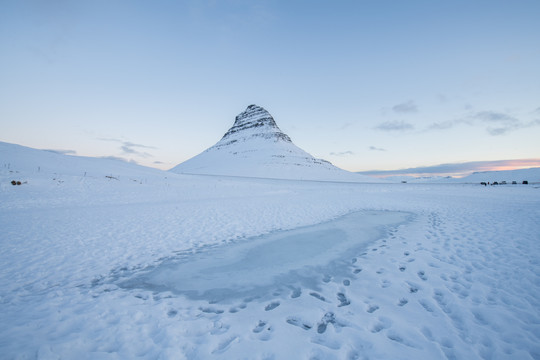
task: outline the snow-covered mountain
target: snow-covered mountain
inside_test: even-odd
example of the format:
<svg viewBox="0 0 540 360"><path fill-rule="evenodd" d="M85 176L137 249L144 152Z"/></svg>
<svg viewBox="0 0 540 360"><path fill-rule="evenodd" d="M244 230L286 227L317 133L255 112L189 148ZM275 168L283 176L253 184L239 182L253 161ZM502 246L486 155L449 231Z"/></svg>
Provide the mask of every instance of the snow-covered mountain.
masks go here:
<svg viewBox="0 0 540 360"><path fill-rule="evenodd" d="M233 125L217 143L200 154L176 166L169 171L177 173L219 175L269 178L334 181L375 182L373 178L349 172L336 167L326 160L318 159L296 146L286 134L282 132L269 112L263 108L256 105L249 105L246 110L237 116Z"/></svg>

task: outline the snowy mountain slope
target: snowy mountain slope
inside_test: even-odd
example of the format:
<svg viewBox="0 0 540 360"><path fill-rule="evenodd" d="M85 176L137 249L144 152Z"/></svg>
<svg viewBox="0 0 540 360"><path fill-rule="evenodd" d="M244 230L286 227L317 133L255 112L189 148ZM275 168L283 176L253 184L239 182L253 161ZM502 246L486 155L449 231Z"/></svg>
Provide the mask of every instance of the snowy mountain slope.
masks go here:
<svg viewBox="0 0 540 360"><path fill-rule="evenodd" d="M85 176L119 176L120 174L127 175L144 175L148 176L150 174L162 176L164 172L160 170L146 167L116 159L87 157L66 155L44 150L35 149L15 144L0 142L0 169L4 174L17 172L27 174L39 173L46 174L55 174L67 176Z"/></svg>
<svg viewBox="0 0 540 360"><path fill-rule="evenodd" d="M293 144L290 138L280 130L273 118L264 108L254 105L249 105L246 110L237 116L233 125L225 134L219 142L202 153L174 167L169 171L177 173L220 175L269 178L332 181L372 182L377 182L376 179L339 169L326 160L318 159Z"/></svg>

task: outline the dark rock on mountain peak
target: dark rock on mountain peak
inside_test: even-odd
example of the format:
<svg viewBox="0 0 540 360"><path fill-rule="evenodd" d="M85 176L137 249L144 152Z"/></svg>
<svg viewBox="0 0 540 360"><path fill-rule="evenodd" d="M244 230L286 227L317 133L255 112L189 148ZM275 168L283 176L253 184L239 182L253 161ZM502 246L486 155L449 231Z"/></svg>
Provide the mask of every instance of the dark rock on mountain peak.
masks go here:
<svg viewBox="0 0 540 360"><path fill-rule="evenodd" d="M261 107L256 105L249 105L245 111L236 116L233 126L225 133L218 146L222 146L229 143L231 141L235 142L241 138L245 140L251 137L262 137L269 140L291 142L290 138L280 130L275 121L268 111Z"/></svg>

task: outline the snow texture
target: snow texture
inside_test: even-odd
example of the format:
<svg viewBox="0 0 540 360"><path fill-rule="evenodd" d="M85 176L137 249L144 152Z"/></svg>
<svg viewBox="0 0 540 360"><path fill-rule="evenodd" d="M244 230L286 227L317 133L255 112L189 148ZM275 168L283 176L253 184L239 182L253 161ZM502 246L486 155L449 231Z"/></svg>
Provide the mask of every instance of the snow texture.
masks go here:
<svg viewBox="0 0 540 360"><path fill-rule="evenodd" d="M485 187L478 184L392 184L325 182L173 174L116 161L60 155L0 142L0 355L4 359L371 359L540 359L540 190L537 185Z"/></svg>

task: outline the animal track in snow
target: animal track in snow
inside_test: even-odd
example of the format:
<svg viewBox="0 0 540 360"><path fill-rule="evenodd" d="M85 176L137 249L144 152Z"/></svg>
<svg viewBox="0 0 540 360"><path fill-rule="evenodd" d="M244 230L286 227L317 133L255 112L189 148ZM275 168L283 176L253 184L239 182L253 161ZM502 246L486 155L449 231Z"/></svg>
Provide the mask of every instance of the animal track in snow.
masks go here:
<svg viewBox="0 0 540 360"><path fill-rule="evenodd" d="M379 307L378 305L370 305L366 311L369 313L373 313L380 308Z"/></svg>
<svg viewBox="0 0 540 360"><path fill-rule="evenodd" d="M424 271L422 270L421 270L417 272L418 277L424 281L427 281L427 276L426 276Z"/></svg>

